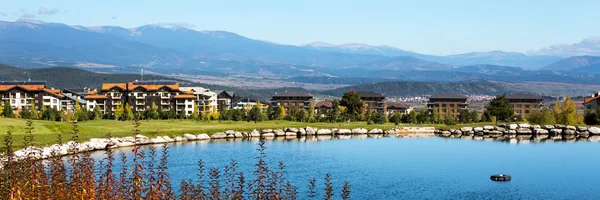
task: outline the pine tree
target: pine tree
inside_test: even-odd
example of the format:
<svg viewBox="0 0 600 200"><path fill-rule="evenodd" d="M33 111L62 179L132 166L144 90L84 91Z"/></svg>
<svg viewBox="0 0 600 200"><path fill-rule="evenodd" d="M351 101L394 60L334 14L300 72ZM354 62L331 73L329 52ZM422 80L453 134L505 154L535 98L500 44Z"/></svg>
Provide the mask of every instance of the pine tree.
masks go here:
<svg viewBox="0 0 600 200"><path fill-rule="evenodd" d="M95 106L93 112L93 120L98 120L102 119L102 111L101 111L99 106Z"/></svg>
<svg viewBox="0 0 600 200"><path fill-rule="evenodd" d="M474 123L479 122L479 116L477 112L478 111L473 110L470 114L470 121Z"/></svg>
<svg viewBox="0 0 600 200"><path fill-rule="evenodd" d="M340 102L340 105L345 107L347 108L347 112L346 112L349 117L354 120L359 120L362 118L363 108L363 104L361 100L360 101L360 97L359 93L354 91L355 90L351 90L348 92L344 93L344 94Z"/></svg>
<svg viewBox="0 0 600 200"><path fill-rule="evenodd" d="M39 117L39 113L36 108L35 106L36 105L32 103L32 105L30 109L29 110L30 114L29 112L29 118L27 119L31 119L35 120L40 118L37 117Z"/></svg>
<svg viewBox="0 0 600 200"><path fill-rule="evenodd" d="M3 104L2 115L7 118L13 118L15 117L14 112L12 106L11 107L8 101L5 101Z"/></svg>
<svg viewBox="0 0 600 200"><path fill-rule="evenodd" d="M275 112L272 106L268 106L266 111L267 117L268 115L268 120L275 120L278 114L279 113Z"/></svg>
<svg viewBox="0 0 600 200"><path fill-rule="evenodd" d="M340 102L338 100L334 100L332 103L332 109L330 117L330 122L337 122L339 119L341 115L341 113Z"/></svg>
<svg viewBox="0 0 600 200"><path fill-rule="evenodd" d="M505 94L497 96L486 105L486 112L491 116L496 118L496 121L505 121L509 119L514 115L514 111L513 108L508 101Z"/></svg>

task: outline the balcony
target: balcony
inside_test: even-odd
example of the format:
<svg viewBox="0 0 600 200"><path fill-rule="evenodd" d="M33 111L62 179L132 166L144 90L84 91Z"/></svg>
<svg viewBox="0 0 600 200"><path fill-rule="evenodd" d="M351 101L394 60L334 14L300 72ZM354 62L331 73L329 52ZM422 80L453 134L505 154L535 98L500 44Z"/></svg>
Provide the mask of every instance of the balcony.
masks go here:
<svg viewBox="0 0 600 200"><path fill-rule="evenodd" d="M161 105L170 105L170 102L168 101L161 101Z"/></svg>
<svg viewBox="0 0 600 200"><path fill-rule="evenodd" d="M176 101L176 105L184 105L185 103L185 101Z"/></svg>
<svg viewBox="0 0 600 200"><path fill-rule="evenodd" d="M145 105L145 102L143 101L136 101L136 105Z"/></svg>

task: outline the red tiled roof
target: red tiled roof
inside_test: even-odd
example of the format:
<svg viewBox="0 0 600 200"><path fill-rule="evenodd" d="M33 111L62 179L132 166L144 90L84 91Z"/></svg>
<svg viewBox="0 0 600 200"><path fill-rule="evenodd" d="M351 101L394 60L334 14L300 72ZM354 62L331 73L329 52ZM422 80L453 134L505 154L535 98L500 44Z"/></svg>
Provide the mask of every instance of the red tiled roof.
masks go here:
<svg viewBox="0 0 600 200"><path fill-rule="evenodd" d="M43 91L54 96L59 98L63 98L65 96L61 94L60 93L60 89L50 90L52 89L45 89L47 88L43 89Z"/></svg>
<svg viewBox="0 0 600 200"><path fill-rule="evenodd" d="M583 104L586 104L592 101L600 98L600 96L595 96L597 97L592 97L586 98L584 99Z"/></svg>
<svg viewBox="0 0 600 200"><path fill-rule="evenodd" d="M85 99L107 99L107 96L101 95L89 95L85 97L83 98Z"/></svg>
<svg viewBox="0 0 600 200"><path fill-rule="evenodd" d="M332 103L334 102L331 101L322 101L318 102L315 106L317 108L324 107L328 108L332 108L333 107Z"/></svg>
<svg viewBox="0 0 600 200"><path fill-rule="evenodd" d="M400 102L396 103L395 103L387 106L387 109L405 109L409 108L408 106L402 103L398 103Z"/></svg>
<svg viewBox="0 0 600 200"><path fill-rule="evenodd" d="M7 91L12 89L16 87L20 88L27 91L40 91L46 87L42 84L24 85L6 85L2 84L4 85L0 85L0 91Z"/></svg>
<svg viewBox="0 0 600 200"><path fill-rule="evenodd" d="M127 88L127 84L125 83L103 83L102 86L101 90L103 91L107 91L115 87L116 87L122 90L126 90Z"/></svg>

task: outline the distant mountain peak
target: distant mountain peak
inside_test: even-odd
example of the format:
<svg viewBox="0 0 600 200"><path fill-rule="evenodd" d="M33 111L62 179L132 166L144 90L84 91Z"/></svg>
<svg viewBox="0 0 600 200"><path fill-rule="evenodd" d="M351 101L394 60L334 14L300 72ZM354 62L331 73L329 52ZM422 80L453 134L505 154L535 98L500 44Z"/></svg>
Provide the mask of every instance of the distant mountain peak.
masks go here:
<svg viewBox="0 0 600 200"><path fill-rule="evenodd" d="M332 44L319 41L315 41L317 42L314 42L302 45L300 46L305 46L320 47L331 47L336 46Z"/></svg>
<svg viewBox="0 0 600 200"><path fill-rule="evenodd" d="M578 56L587 55L600 56L600 37L590 37L592 38L587 38L580 41L566 44L557 45L553 45L546 47L542 48L538 51L533 54L546 55L552 55L568 57L569 56Z"/></svg>

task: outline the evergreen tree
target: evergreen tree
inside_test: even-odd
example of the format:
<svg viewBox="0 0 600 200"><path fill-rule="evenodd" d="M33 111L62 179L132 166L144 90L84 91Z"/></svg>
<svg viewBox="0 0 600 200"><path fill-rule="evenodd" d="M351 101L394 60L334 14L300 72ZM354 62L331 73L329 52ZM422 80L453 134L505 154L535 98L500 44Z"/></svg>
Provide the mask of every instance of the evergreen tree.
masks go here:
<svg viewBox="0 0 600 200"><path fill-rule="evenodd" d="M598 125L599 123L598 115L597 114L594 110L590 108L591 109L587 109L584 118L584 123L587 125Z"/></svg>
<svg viewBox="0 0 600 200"><path fill-rule="evenodd" d="M359 93L354 91L355 90L351 90L348 92L344 93L344 94L340 102L340 105L346 107L347 110L346 113L352 120L359 120L362 118L363 108L363 104L361 100L360 101L360 97Z"/></svg>
<svg viewBox="0 0 600 200"><path fill-rule="evenodd" d="M470 117L470 121L474 123L477 122L479 122L479 116L477 112L478 111L473 110L472 112L471 110Z"/></svg>
<svg viewBox="0 0 600 200"><path fill-rule="evenodd" d="M574 125L578 123L578 117L576 108L573 102L569 96L567 96L561 108L561 117L562 121L561 123L568 125Z"/></svg>
<svg viewBox="0 0 600 200"><path fill-rule="evenodd" d="M12 106L11 107L8 101L5 101L3 104L2 115L7 118L13 118L15 117L14 112Z"/></svg>
<svg viewBox="0 0 600 200"><path fill-rule="evenodd" d="M433 108L432 115L433 123L437 124L440 123L441 119L440 114L440 110L439 108L435 109L437 108Z"/></svg>
<svg viewBox="0 0 600 200"><path fill-rule="evenodd" d="M471 118L470 113L468 110L464 109L462 110L460 110L459 117L459 122L465 124L465 123L469 123L471 122Z"/></svg>
<svg viewBox="0 0 600 200"><path fill-rule="evenodd" d="M258 104L252 107L248 114L248 121L252 121L255 122L255 123L264 121L264 115L261 108L259 108Z"/></svg>
<svg viewBox="0 0 600 200"><path fill-rule="evenodd" d="M233 111L232 117L233 121L243 121L246 114L246 110L244 109L236 109L231 111Z"/></svg>
<svg viewBox="0 0 600 200"><path fill-rule="evenodd" d="M95 106L93 110L93 120L98 120L102 119L102 109L101 111L100 106Z"/></svg>
<svg viewBox="0 0 600 200"><path fill-rule="evenodd" d="M497 122L498 121L504 121L508 120L513 116L514 112L513 107L509 104L508 99L507 99L505 94L497 96L486 105L486 111L491 117L495 117Z"/></svg>
<svg viewBox="0 0 600 200"><path fill-rule="evenodd" d="M167 119L175 119L177 118L177 114L175 108L171 108L173 109L169 109L169 111L167 113Z"/></svg>
<svg viewBox="0 0 600 200"><path fill-rule="evenodd" d="M27 119L32 119L34 120L39 119L38 116L39 118L39 114L35 106L36 105L32 103L32 105L30 109L29 110L30 114L29 112L29 118Z"/></svg>
<svg viewBox="0 0 600 200"><path fill-rule="evenodd" d="M310 122L314 122L315 120L315 110L314 103L311 101L310 101L308 113L308 120L306 121Z"/></svg>
<svg viewBox="0 0 600 200"><path fill-rule="evenodd" d="M334 100L332 103L332 109L330 117L330 122L337 122L339 119L341 114L340 103L338 100Z"/></svg>
<svg viewBox="0 0 600 200"><path fill-rule="evenodd" d="M276 113L274 110L272 106L268 106L266 111L267 117L268 115L268 120L276 120L276 119L275 115L279 113Z"/></svg>
<svg viewBox="0 0 600 200"><path fill-rule="evenodd" d="M394 123L395 125L399 125L402 119L402 113L398 112L393 112L395 113L391 113L389 118L390 122Z"/></svg>
<svg viewBox="0 0 600 200"><path fill-rule="evenodd" d="M457 123L452 113L451 112L447 112L447 113L444 119L444 124L447 125L456 125Z"/></svg>
<svg viewBox="0 0 600 200"><path fill-rule="evenodd" d="M186 118L186 114L184 109L182 109L178 114L178 118L181 119L185 119Z"/></svg>

